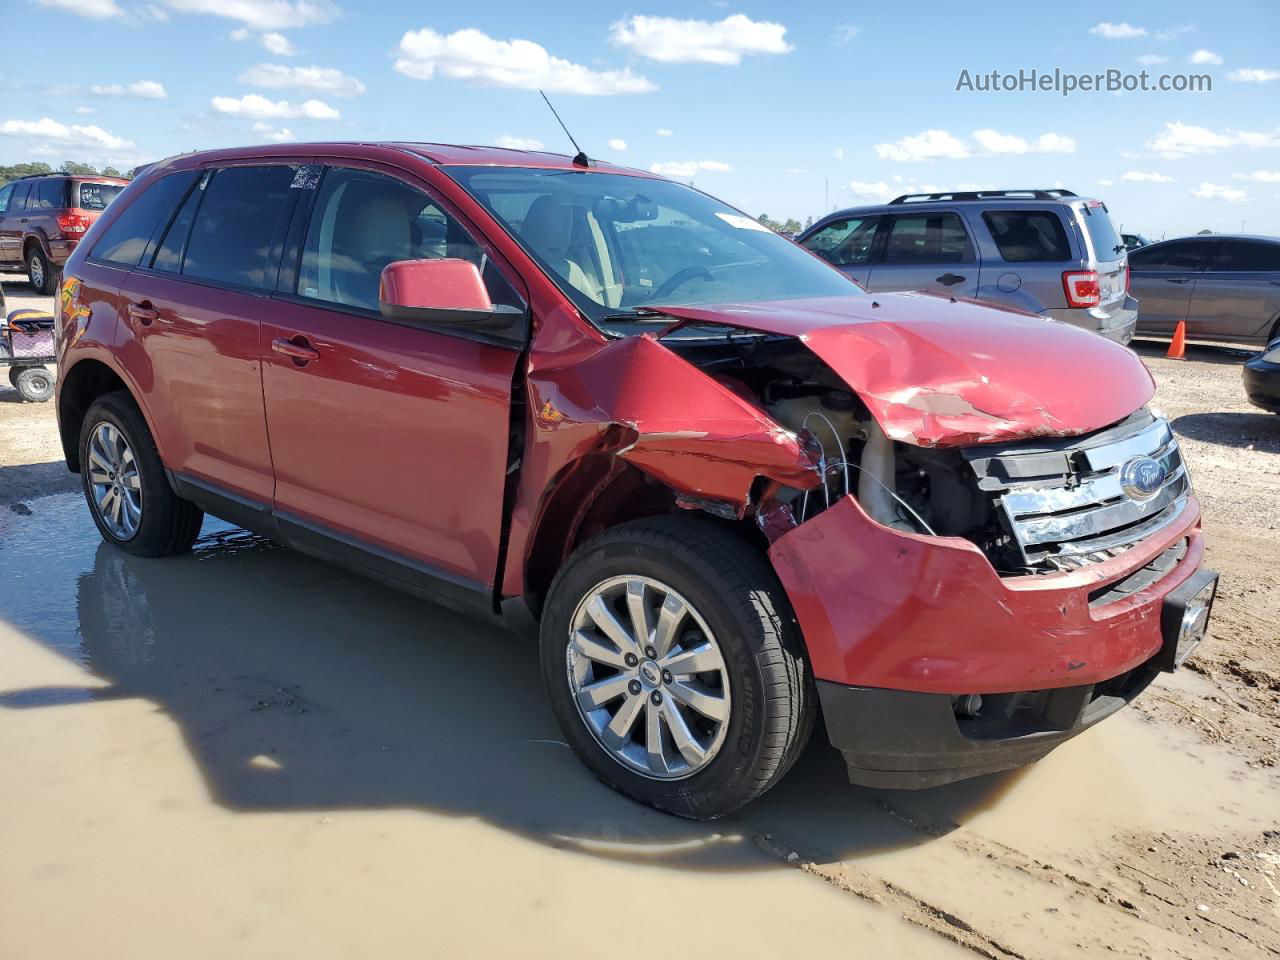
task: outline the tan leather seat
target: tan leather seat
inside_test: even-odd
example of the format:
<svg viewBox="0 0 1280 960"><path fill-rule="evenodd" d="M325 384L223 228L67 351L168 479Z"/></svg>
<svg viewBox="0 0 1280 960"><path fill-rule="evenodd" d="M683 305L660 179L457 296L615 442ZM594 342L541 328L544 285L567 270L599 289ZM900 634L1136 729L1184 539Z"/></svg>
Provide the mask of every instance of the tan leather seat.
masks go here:
<svg viewBox="0 0 1280 960"><path fill-rule="evenodd" d="M526 243L549 267L576 289L600 304L605 304L601 283L573 256L575 208L549 195L540 197L533 202L521 226L520 233Z"/></svg>

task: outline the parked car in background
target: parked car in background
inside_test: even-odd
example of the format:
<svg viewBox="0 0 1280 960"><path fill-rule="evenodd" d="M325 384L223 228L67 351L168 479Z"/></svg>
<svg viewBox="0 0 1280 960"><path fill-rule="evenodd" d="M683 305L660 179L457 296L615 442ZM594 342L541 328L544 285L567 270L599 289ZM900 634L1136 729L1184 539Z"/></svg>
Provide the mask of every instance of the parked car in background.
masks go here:
<svg viewBox="0 0 1280 960"><path fill-rule="evenodd" d="M1253 405L1270 412L1280 414L1280 336L1270 342L1264 351L1244 364L1243 379L1247 397Z"/></svg>
<svg viewBox="0 0 1280 960"><path fill-rule="evenodd" d="M1132 335L1138 308L1127 288L1126 251L1102 201L1079 197L1066 189L934 193L901 196L884 205L853 208L829 215L798 236L798 241L874 292L926 290L1006 305L1087 329L1125 345Z"/></svg>
<svg viewBox="0 0 1280 960"><path fill-rule="evenodd" d="M1167 240L1141 248L1130 255L1131 287L1139 303L1137 334L1162 337L1171 336L1180 320L1185 320L1188 338L1263 345L1280 335L1280 239L1257 236L1210 235Z"/></svg>
<svg viewBox="0 0 1280 960"><path fill-rule="evenodd" d="M60 269L91 225L129 181L122 178L53 173L30 175L0 186L0 267L18 265L25 269L36 293L47 295L54 291Z"/></svg>
<svg viewBox="0 0 1280 960"><path fill-rule="evenodd" d="M1217 577L1204 568L1199 508L1170 425L1148 408L1154 382L1134 353L1082 330L969 301L902 293L875 296L751 217L691 188L641 171L538 152L430 144L284 144L186 155L153 165L125 191L68 261L60 299L57 407L63 449L105 543L138 556L188 551L208 512L414 592L495 620L540 623L542 676L567 742L593 773L628 796L683 816L710 819L730 812L776 784L800 753L819 712L855 783L918 789L1029 763L1138 696L1160 670L1174 669L1204 635ZM501 674L478 660L458 686L500 696ZM462 729L429 733L456 738L484 764L484 746Z"/></svg>
<svg viewBox="0 0 1280 960"><path fill-rule="evenodd" d="M1141 234L1127 233L1122 233L1121 238L1127 250L1131 251L1140 247L1147 246L1151 242Z"/></svg>

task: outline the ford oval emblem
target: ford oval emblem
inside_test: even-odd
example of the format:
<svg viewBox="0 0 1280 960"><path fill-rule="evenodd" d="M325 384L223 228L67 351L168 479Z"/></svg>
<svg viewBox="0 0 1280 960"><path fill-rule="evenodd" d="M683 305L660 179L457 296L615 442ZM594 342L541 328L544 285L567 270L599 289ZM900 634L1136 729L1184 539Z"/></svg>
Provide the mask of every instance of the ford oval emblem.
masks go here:
<svg viewBox="0 0 1280 960"><path fill-rule="evenodd" d="M1133 500L1144 501L1156 495L1163 486L1167 475L1167 468L1157 460L1145 455L1132 458L1123 464L1120 473L1120 481L1123 492Z"/></svg>

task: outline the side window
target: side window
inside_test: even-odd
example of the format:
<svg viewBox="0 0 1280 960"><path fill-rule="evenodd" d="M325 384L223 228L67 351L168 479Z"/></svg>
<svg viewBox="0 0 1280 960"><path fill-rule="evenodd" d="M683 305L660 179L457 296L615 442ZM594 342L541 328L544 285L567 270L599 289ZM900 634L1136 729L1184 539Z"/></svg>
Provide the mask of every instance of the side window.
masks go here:
<svg viewBox="0 0 1280 960"><path fill-rule="evenodd" d="M206 171L188 193L180 208L165 232L151 265L156 270L173 273L181 272L184 253L196 212L204 193L203 189L210 177L210 172Z"/></svg>
<svg viewBox="0 0 1280 960"><path fill-rule="evenodd" d="M1159 272L1185 272L1202 268L1213 241L1197 240L1192 239L1162 243L1134 251L1130 255L1130 269Z"/></svg>
<svg viewBox="0 0 1280 960"><path fill-rule="evenodd" d="M973 260L966 232L959 215L943 212L896 216L890 225L883 260L886 264L937 263L959 263Z"/></svg>
<svg viewBox="0 0 1280 960"><path fill-rule="evenodd" d="M27 199L32 186L31 181L24 181L18 183L15 187L10 207L9 212L16 212L26 209Z"/></svg>
<svg viewBox="0 0 1280 960"><path fill-rule="evenodd" d="M1221 240L1208 269L1219 271L1280 271L1280 244L1270 244L1258 241L1238 240Z"/></svg>
<svg viewBox="0 0 1280 960"><path fill-rule="evenodd" d="M121 213L98 238L91 253L91 258L133 267L141 262L155 233L168 219L183 195L197 176L197 171L187 171L168 175L149 185Z"/></svg>
<svg viewBox="0 0 1280 960"><path fill-rule="evenodd" d="M296 173L293 167L281 166L228 167L218 170L202 189L204 194L187 241L181 275L256 289L265 289L276 281L270 270L275 239L283 226L282 220L290 197L290 186Z"/></svg>
<svg viewBox="0 0 1280 960"><path fill-rule="evenodd" d="M982 215L1003 259L1010 262L1059 262L1072 259L1067 234L1059 216L1051 211L990 211Z"/></svg>
<svg viewBox="0 0 1280 960"><path fill-rule="evenodd" d="M32 197L28 201L28 209L63 209L69 206L68 197L69 181L61 178L49 178L40 180L32 193Z"/></svg>
<svg viewBox="0 0 1280 960"><path fill-rule="evenodd" d="M6 212L14 189L14 184L10 183L0 188L0 214Z"/></svg>
<svg viewBox="0 0 1280 960"><path fill-rule="evenodd" d="M379 288L382 270L392 262L411 259L458 258L470 261L480 269L493 303L522 307L520 299L469 233L423 192L396 179L373 172L349 168L331 168L326 171L316 196L303 246L296 290L298 296L371 311L379 310Z"/></svg>
<svg viewBox="0 0 1280 960"><path fill-rule="evenodd" d="M848 266L868 263L879 220L879 217L857 217L830 223L806 239L803 245L816 254L836 266Z"/></svg>

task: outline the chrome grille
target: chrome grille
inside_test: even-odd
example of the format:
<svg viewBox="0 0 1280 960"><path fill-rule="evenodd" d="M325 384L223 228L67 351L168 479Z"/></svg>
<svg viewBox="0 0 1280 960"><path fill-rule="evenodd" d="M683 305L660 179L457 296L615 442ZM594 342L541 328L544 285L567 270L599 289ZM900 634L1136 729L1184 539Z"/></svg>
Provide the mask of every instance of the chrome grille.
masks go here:
<svg viewBox="0 0 1280 960"><path fill-rule="evenodd" d="M1192 488L1176 440L1167 422L1142 412L1121 424L1088 437L1037 447L1008 447L989 452L974 451L969 457L980 476L980 487L993 491L1027 567L1075 568L1115 556L1149 536L1174 519ZM1121 483L1123 466L1138 457L1150 457L1161 465L1164 474L1159 486L1144 498L1130 495Z"/></svg>

